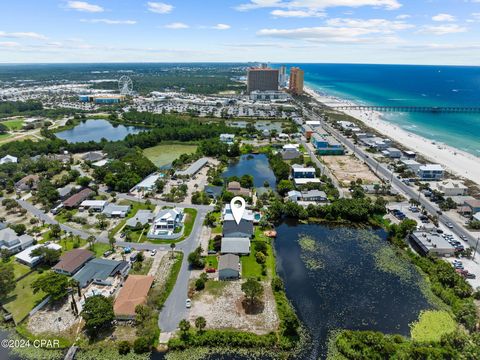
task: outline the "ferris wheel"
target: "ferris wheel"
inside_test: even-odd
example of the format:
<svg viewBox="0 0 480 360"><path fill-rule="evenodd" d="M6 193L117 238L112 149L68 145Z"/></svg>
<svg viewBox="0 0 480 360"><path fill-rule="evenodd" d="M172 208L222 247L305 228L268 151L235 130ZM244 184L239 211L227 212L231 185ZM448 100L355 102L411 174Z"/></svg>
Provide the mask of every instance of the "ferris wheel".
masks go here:
<svg viewBox="0 0 480 360"><path fill-rule="evenodd" d="M131 95L133 91L133 83L130 77L124 75L120 77L120 78L118 81L118 87L121 95Z"/></svg>

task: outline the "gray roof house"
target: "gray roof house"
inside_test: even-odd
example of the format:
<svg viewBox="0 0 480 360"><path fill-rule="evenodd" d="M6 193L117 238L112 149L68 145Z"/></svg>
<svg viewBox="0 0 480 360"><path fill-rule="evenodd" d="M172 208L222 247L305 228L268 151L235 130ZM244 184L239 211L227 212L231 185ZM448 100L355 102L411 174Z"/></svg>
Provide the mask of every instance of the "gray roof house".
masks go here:
<svg viewBox="0 0 480 360"><path fill-rule="evenodd" d="M86 263L84 267L72 277L79 282L80 287L84 288L92 282L102 285L112 285L112 278L117 275L125 276L128 272L130 268L130 263L126 261L118 261L106 259L95 258Z"/></svg>
<svg viewBox="0 0 480 360"><path fill-rule="evenodd" d="M221 254L229 254L246 255L250 253L250 239L247 237L229 237L225 238L222 238L221 245Z"/></svg>
<svg viewBox="0 0 480 360"><path fill-rule="evenodd" d="M100 160L104 158L106 156L101 152L89 152L82 156L82 159L85 161L95 162Z"/></svg>
<svg viewBox="0 0 480 360"><path fill-rule="evenodd" d="M219 259L218 268L219 280L227 280L238 279L240 276L240 263L239 256L232 254L227 254L225 255L221 255Z"/></svg>
<svg viewBox="0 0 480 360"><path fill-rule="evenodd" d="M26 234L19 236L15 233L15 231L10 228L4 228L0 230L0 249L4 249L9 251L11 253L17 253L27 248L32 245L34 240L31 236Z"/></svg>
<svg viewBox="0 0 480 360"><path fill-rule="evenodd" d="M232 237L237 238L242 237L251 238L254 232L253 221L249 221L242 219L238 225L237 225L236 221L232 220L225 220L223 223L223 228L222 233L223 237Z"/></svg>
<svg viewBox="0 0 480 360"><path fill-rule="evenodd" d="M130 210L130 205L119 205L111 203L110 203L103 209L102 213L106 215L106 216L110 218L113 217L118 217L123 218L127 215Z"/></svg>
<svg viewBox="0 0 480 360"><path fill-rule="evenodd" d="M135 216L134 216L127 220L125 226L133 228L137 227L137 223L139 223L143 226L148 223L152 221L154 217L152 211L148 210L138 210Z"/></svg>

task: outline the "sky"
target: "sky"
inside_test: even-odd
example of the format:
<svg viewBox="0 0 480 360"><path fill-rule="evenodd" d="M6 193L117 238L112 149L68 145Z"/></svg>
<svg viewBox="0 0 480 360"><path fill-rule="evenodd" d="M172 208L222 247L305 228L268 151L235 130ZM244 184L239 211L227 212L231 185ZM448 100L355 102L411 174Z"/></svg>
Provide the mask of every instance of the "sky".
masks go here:
<svg viewBox="0 0 480 360"><path fill-rule="evenodd" d="M480 0L169 0L155 1L133 0L95 0L81 1L59 0L2 0L0 8L0 63L129 62L258 62L427 64L480 65Z"/></svg>

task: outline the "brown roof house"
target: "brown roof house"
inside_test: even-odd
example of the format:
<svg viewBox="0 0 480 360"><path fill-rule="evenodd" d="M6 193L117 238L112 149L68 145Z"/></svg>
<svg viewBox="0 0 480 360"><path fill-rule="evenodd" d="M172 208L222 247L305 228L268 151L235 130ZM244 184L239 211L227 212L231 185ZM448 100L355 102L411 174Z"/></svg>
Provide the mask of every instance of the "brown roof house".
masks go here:
<svg viewBox="0 0 480 360"><path fill-rule="evenodd" d="M94 191L88 188L86 188L71 196L66 200L62 203L65 208L74 208L78 206L84 201L86 200L94 194Z"/></svg>
<svg viewBox="0 0 480 360"><path fill-rule="evenodd" d="M52 268L55 272L72 276L78 271L91 259L95 257L94 253L85 249L74 249L65 253L60 257L60 261Z"/></svg>
<svg viewBox="0 0 480 360"><path fill-rule="evenodd" d="M250 190L246 188L242 188L239 182L235 181L231 181L233 182L229 182L227 186L227 191L228 191L236 195L237 196L242 196L249 197L252 195L251 194Z"/></svg>
<svg viewBox="0 0 480 360"><path fill-rule="evenodd" d="M114 312L117 319L122 320L130 320L136 317L135 309L138 305L145 304L147 300L148 293L154 281L154 276L134 275L129 275L114 302Z"/></svg>
<svg viewBox="0 0 480 360"><path fill-rule="evenodd" d="M32 175L28 175L24 177L15 183L15 189L18 191L29 191L33 189L34 190L36 189L39 182L39 175L34 174Z"/></svg>

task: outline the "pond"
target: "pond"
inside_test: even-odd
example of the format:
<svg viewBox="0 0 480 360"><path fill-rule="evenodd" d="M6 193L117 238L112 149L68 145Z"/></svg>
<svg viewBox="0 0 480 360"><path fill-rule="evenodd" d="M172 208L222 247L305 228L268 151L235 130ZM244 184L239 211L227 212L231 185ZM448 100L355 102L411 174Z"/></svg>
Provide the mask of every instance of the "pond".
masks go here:
<svg viewBox="0 0 480 360"><path fill-rule="evenodd" d="M223 173L223 177L226 178L234 176L240 177L246 174L254 176L254 186L258 189L264 187L264 183L266 180L269 184L270 188L275 189L276 183L276 179L274 174L269 165L268 159L265 154L249 154L247 155L242 155L238 160L234 160L229 163L227 170Z"/></svg>
<svg viewBox="0 0 480 360"><path fill-rule="evenodd" d="M275 248L277 256L277 271L284 281L287 295L312 338L311 348L305 351L304 359L326 358L329 332L336 329L367 330L375 330L387 333L396 333L409 336L409 324L416 321L421 310L432 308L421 290L426 288L424 280L411 264L396 257L393 248L385 241L386 235L383 230L379 230L311 224L296 224L286 222L277 227L278 236L275 241Z"/></svg>
<svg viewBox="0 0 480 360"><path fill-rule="evenodd" d="M117 124L113 124L106 120L100 119L90 119L82 122L71 129L62 131L55 134L58 138L65 140L71 143L86 142L92 141L99 142L104 138L110 141L115 141L124 139L129 134L135 134L144 130L144 128L133 126L126 126Z"/></svg>

